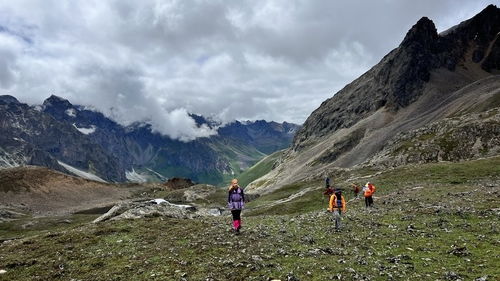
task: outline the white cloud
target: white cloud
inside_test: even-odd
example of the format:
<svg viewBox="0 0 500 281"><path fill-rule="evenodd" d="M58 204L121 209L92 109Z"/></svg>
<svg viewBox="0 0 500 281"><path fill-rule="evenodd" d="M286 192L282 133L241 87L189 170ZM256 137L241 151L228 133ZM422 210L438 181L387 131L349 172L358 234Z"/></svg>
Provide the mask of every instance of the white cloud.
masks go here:
<svg viewBox="0 0 500 281"><path fill-rule="evenodd" d="M439 32L474 15L487 5L488 1L443 0L403 1L299 1L280 0L212 1L117 0L103 1L93 0L71 1L55 0L37 1L19 0L0 2L0 93L13 94L21 100L31 103L40 103L51 94L61 95L74 103L93 106L124 124L144 120L151 120L154 129L171 137L186 140L210 135L215 133L206 127L198 128L187 112L214 117L226 122L236 119L262 119L300 123L327 98L375 64L388 52L399 44L408 29L423 15L435 20Z"/></svg>
<svg viewBox="0 0 500 281"><path fill-rule="evenodd" d="M0 88L6 89L10 89L15 81L18 71L17 62L18 58L22 52L23 46L22 42L14 35L6 31L0 33Z"/></svg>

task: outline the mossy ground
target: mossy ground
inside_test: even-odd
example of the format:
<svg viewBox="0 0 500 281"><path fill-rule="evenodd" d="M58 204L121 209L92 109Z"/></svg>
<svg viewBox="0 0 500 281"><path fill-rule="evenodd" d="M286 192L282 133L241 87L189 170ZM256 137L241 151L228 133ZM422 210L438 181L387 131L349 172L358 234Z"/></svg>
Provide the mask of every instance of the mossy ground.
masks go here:
<svg viewBox="0 0 500 281"><path fill-rule="evenodd" d="M90 224L83 221L61 228L37 229L24 238L0 243L0 270L6 270L0 280L268 280L272 278L284 280L419 280L472 280L486 275L490 281L500 276L500 198L500 167L498 158L458 163L443 163L405 167L366 177L368 170L353 171L343 179L335 179L339 186L348 185L346 179L364 176L357 181L373 181L377 187L375 202L376 208L366 210L362 199L351 200L343 220L344 227L339 233L334 230L330 215L326 212L327 200L322 194L322 182L299 183L284 188L248 204L248 211L243 217L244 227L240 235L235 235L229 231L230 216L190 220L180 220L161 217ZM311 191L291 201L271 207L265 207L274 200L284 199L302 189L311 187Z"/></svg>

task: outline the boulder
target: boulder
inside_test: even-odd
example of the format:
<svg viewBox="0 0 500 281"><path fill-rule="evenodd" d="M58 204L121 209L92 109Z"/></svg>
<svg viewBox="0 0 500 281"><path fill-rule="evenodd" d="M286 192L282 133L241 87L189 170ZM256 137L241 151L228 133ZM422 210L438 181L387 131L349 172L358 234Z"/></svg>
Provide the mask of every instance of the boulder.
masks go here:
<svg viewBox="0 0 500 281"><path fill-rule="evenodd" d="M109 220L132 219L138 219L148 217L158 217L158 216L182 219L191 219L199 217L215 216L219 216L223 213L219 208L198 208L192 205L184 205L174 204L162 199L147 200L149 201L131 202L123 203L116 205L103 215L94 220L93 223L97 223Z"/></svg>

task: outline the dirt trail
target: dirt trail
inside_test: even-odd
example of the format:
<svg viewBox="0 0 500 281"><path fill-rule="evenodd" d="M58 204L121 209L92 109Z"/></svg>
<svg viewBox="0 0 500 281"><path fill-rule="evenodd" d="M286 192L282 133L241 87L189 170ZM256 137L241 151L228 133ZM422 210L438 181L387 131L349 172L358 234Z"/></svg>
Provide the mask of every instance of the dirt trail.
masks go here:
<svg viewBox="0 0 500 281"><path fill-rule="evenodd" d="M273 207L277 205L285 203L293 200L302 196L310 191L319 189L322 187L315 186L317 187L312 187L306 188L285 198L277 200L273 202L254 207L255 208L248 208L248 210L256 210L262 208L266 208Z"/></svg>

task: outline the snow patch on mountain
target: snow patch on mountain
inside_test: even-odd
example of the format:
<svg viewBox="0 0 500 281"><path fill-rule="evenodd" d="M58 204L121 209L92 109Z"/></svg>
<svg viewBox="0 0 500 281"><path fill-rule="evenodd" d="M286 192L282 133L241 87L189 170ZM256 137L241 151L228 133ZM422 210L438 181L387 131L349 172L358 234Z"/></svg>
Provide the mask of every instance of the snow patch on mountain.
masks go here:
<svg viewBox="0 0 500 281"><path fill-rule="evenodd" d="M76 110L72 108L68 109L64 112L69 116L72 117L76 117Z"/></svg>
<svg viewBox="0 0 500 281"><path fill-rule="evenodd" d="M138 173L132 168L132 171L126 171L126 177L128 181L133 182L139 183L143 183L147 182L147 179L145 177Z"/></svg>
<svg viewBox="0 0 500 281"><path fill-rule="evenodd" d="M234 173L233 169L229 168L229 170L224 170L223 173L224 174L230 175L229 174L233 176L234 176L235 172Z"/></svg>
<svg viewBox="0 0 500 281"><path fill-rule="evenodd" d="M59 161L58 162L58 163L70 172L80 177L85 178L91 180L107 183L103 179L94 174L87 172L83 171L72 166L63 162Z"/></svg>
<svg viewBox="0 0 500 281"><path fill-rule="evenodd" d="M77 127L75 123L73 123L73 126L79 131L83 134L88 135L94 133L97 127L95 125L91 125L91 127L89 128L81 128Z"/></svg>
<svg viewBox="0 0 500 281"><path fill-rule="evenodd" d="M17 167L25 165L28 161L28 159L23 155L19 153L10 153L6 151L0 147L0 168L10 168Z"/></svg>
<svg viewBox="0 0 500 281"><path fill-rule="evenodd" d="M0 168L11 168L20 166L20 164L16 162L16 161L9 157L4 155L0 155Z"/></svg>
<svg viewBox="0 0 500 281"><path fill-rule="evenodd" d="M169 179L168 178L153 170L149 168L146 168L146 169L156 175L161 179L165 181Z"/></svg>

